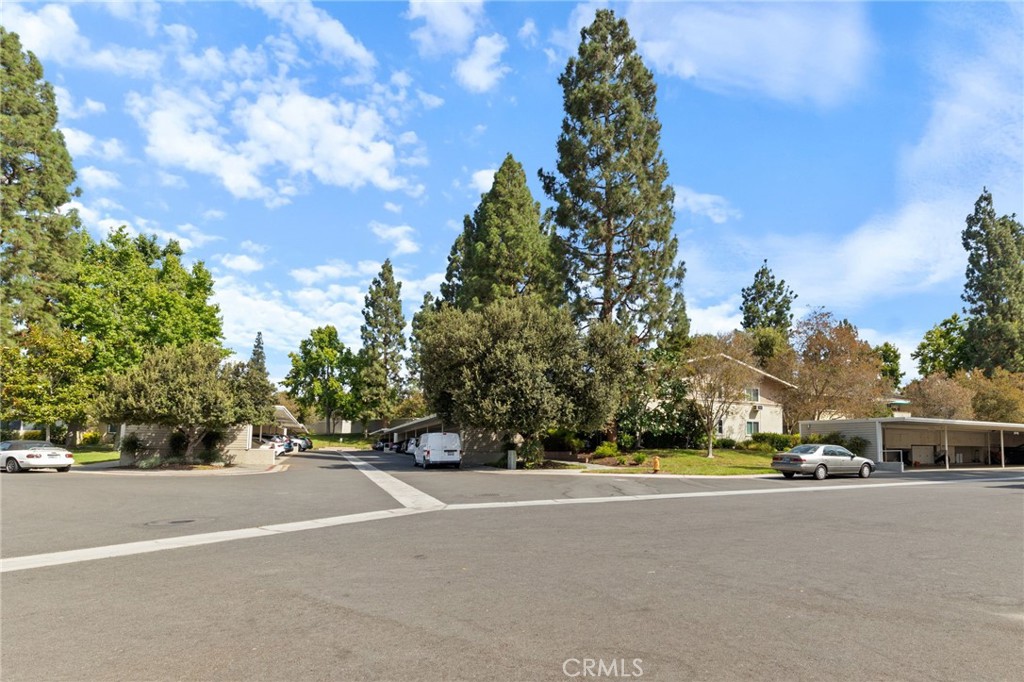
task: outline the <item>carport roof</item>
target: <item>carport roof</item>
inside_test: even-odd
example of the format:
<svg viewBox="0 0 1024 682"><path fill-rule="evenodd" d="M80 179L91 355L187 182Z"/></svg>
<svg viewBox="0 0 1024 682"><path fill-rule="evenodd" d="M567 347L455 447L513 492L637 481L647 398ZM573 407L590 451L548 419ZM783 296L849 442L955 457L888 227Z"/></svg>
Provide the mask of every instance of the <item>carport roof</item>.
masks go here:
<svg viewBox="0 0 1024 682"><path fill-rule="evenodd" d="M435 414L430 415L398 425L373 432L371 435L385 435L400 431L407 431L425 427L435 421L440 423L440 418Z"/></svg>
<svg viewBox="0 0 1024 682"><path fill-rule="evenodd" d="M294 417L286 407L282 405L275 405L275 415L274 420L275 424L281 427L306 431L306 427Z"/></svg>
<svg viewBox="0 0 1024 682"><path fill-rule="evenodd" d="M976 431L1024 431L1024 423L995 422L985 421L940 419L936 418L908 417L883 417L881 418L833 420L809 420L801 423L814 423L819 424L826 423L880 423L884 425L904 425L909 426L954 428L959 430Z"/></svg>

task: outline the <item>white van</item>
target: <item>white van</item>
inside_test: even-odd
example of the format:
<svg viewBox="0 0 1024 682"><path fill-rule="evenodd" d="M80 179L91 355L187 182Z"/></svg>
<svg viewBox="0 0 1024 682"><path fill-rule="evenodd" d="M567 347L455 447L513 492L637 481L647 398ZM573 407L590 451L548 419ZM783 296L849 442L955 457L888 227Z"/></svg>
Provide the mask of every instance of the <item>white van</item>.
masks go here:
<svg viewBox="0 0 1024 682"><path fill-rule="evenodd" d="M461 440L458 433L427 433L420 436L413 453L415 466L422 466L426 469L430 466L438 464L453 464L457 467L461 466L462 452Z"/></svg>

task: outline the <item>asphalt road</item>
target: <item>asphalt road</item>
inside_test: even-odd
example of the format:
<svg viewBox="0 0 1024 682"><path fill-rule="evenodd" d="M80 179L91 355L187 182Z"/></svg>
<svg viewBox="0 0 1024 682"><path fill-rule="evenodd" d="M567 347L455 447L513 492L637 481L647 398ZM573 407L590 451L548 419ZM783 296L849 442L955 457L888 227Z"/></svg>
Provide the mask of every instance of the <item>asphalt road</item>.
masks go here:
<svg viewBox="0 0 1024 682"><path fill-rule="evenodd" d="M1024 677L1024 470L826 480L637 478L611 475L567 476L414 469L406 456L363 453L365 460L446 507L422 507L405 516L260 536L112 558L5 571L0 578L0 678L6 680L556 680L596 678L671 680L1006 680ZM291 458L286 472L248 476L174 477L39 473L0 476L0 554L4 559L402 508L401 504L341 456L318 453Z"/></svg>

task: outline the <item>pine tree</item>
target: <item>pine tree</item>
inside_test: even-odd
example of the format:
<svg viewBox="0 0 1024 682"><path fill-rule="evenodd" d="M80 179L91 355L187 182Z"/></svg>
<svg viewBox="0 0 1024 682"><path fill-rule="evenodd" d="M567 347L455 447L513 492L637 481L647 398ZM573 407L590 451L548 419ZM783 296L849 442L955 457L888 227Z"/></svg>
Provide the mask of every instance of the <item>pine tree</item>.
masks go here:
<svg viewBox="0 0 1024 682"><path fill-rule="evenodd" d="M968 254L965 289L962 298L967 305L964 310L969 315L965 337L969 365L983 370L989 375L999 366L1011 372L1024 372L1024 228L1015 215L996 217L991 194L984 188L972 214L966 218L966 227L962 234L962 243Z"/></svg>
<svg viewBox="0 0 1024 682"><path fill-rule="evenodd" d="M262 332L258 332L254 344L251 356L247 363L240 363L236 369L237 378L234 388L236 421L254 424L269 424L273 421L276 388L269 378L263 341Z"/></svg>
<svg viewBox="0 0 1024 682"><path fill-rule="evenodd" d="M43 79L43 68L33 53L24 53L18 36L0 27L0 162L2 166L0 214L0 288L4 290L0 320L0 344L10 344L15 330L24 325L39 326L53 332L57 326L55 314L61 283L72 271L82 245L82 236L76 211L59 212L80 190L69 190L76 177L63 135L57 128L58 114L52 86Z"/></svg>
<svg viewBox="0 0 1024 682"><path fill-rule="evenodd" d="M462 257L460 278L461 284L454 304L461 309L478 309L496 300L534 294L547 303L557 306L565 297L553 242L554 236L545 232L541 220L540 207L530 192L522 166L509 153L496 173L491 189L485 193L472 217L466 215L461 245Z"/></svg>
<svg viewBox="0 0 1024 682"><path fill-rule="evenodd" d="M743 302L742 307L743 318L742 325L744 329L773 328L778 330L788 337L793 317L791 310L792 303L797 297L790 288L786 286L785 280L777 280L765 261L755 274L752 285L741 290Z"/></svg>
<svg viewBox="0 0 1024 682"><path fill-rule="evenodd" d="M393 416L401 398L401 386L402 353L406 346L403 330L405 322L400 299L401 285L395 281L391 261L386 259L380 272L371 284L365 299L363 314L365 322L360 328L362 343L361 395L366 411L366 417L382 419L387 424Z"/></svg>
<svg viewBox="0 0 1024 682"><path fill-rule="evenodd" d="M574 311L579 318L615 322L631 333L633 343L644 346L657 339L664 329L672 302L672 282L683 279L683 265L675 263L679 243L672 235L674 190L668 183L668 168L660 148L661 125L656 115L656 84L637 51L625 20L617 19L612 10L599 9L592 24L582 30L578 54L570 59L559 81L563 89L565 115L557 145L557 174L540 172L546 194L556 203L555 222L566 234L569 275L575 283Z"/></svg>

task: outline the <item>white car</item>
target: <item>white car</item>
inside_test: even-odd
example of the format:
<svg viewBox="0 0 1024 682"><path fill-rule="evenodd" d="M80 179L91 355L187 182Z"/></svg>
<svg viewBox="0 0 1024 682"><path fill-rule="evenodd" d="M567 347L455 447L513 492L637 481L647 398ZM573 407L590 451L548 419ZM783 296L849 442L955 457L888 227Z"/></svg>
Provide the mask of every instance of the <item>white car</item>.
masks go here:
<svg viewBox="0 0 1024 682"><path fill-rule="evenodd" d="M68 472L74 462L72 453L65 449L45 441L29 440L21 441L6 441L0 442L0 455L4 470L10 473L16 473L24 469L43 468L54 468L61 472Z"/></svg>
<svg viewBox="0 0 1024 682"><path fill-rule="evenodd" d="M457 467L461 467L462 451L461 441L458 433L427 433L420 436L413 450L415 466L421 466L425 469L433 465L444 464L453 464Z"/></svg>
<svg viewBox="0 0 1024 682"><path fill-rule="evenodd" d="M252 442L252 449L264 449L273 450L275 457L283 455L286 451L285 443L272 440L269 438L261 438L254 435Z"/></svg>

